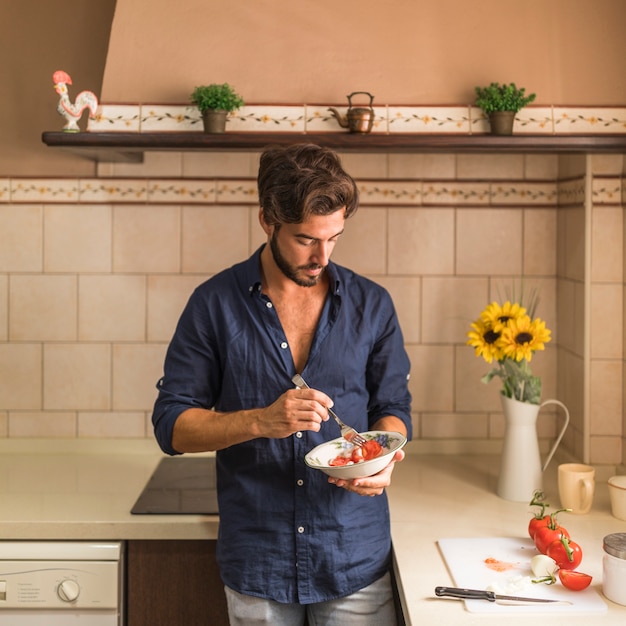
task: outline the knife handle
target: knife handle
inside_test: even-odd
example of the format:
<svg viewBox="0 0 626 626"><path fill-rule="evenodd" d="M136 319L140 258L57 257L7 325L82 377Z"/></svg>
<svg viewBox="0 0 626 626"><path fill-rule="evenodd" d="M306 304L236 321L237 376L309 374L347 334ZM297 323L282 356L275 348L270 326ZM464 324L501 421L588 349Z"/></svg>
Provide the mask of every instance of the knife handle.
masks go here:
<svg viewBox="0 0 626 626"><path fill-rule="evenodd" d="M487 600L491 602L496 602L496 595L493 591L479 590L441 586L435 587L435 594L440 597L445 596L466 599L476 599Z"/></svg>

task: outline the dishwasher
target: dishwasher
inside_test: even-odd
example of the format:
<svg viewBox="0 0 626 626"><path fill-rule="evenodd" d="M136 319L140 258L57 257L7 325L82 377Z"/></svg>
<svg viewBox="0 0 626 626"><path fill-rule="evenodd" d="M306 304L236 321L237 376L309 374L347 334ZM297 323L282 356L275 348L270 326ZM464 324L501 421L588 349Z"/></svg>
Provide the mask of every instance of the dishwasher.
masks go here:
<svg viewBox="0 0 626 626"><path fill-rule="evenodd" d="M0 541L0 626L120 626L124 625L124 542L66 541Z"/></svg>

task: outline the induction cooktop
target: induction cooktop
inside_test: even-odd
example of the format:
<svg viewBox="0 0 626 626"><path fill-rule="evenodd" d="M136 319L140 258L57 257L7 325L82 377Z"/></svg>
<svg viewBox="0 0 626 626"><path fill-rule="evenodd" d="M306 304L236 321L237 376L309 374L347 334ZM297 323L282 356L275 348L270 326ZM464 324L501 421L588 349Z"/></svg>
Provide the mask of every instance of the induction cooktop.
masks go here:
<svg viewBox="0 0 626 626"><path fill-rule="evenodd" d="M168 457L161 459L145 487L131 510L131 514L218 514L216 486L215 456L211 457Z"/></svg>

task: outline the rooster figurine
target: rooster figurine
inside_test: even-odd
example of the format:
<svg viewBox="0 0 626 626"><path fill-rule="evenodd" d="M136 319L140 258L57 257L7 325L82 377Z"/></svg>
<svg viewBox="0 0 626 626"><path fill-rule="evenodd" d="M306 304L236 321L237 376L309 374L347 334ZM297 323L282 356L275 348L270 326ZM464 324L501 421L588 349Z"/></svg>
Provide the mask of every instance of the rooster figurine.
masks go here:
<svg viewBox="0 0 626 626"><path fill-rule="evenodd" d="M90 118L94 119L98 105L98 100L94 93L90 91L82 91L77 95L73 104L69 98L67 85L72 85L72 79L65 71L59 70L54 72L53 76L54 88L60 97L57 107L57 112L66 119L67 122L63 129L66 132L79 132L80 130L78 123L85 109L89 109L90 113Z"/></svg>

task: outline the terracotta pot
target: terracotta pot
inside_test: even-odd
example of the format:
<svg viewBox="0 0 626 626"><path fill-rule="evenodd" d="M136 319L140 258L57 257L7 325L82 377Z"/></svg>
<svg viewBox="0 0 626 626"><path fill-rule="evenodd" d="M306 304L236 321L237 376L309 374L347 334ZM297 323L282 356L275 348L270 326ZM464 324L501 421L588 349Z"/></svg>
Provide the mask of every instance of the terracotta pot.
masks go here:
<svg viewBox="0 0 626 626"><path fill-rule="evenodd" d="M224 133L228 112L224 110L216 110L210 109L202 112L202 117L204 129L204 132L209 133Z"/></svg>
<svg viewBox="0 0 626 626"><path fill-rule="evenodd" d="M508 136L513 134L513 129L516 113L513 111L496 111L489 114L489 118L491 129L491 134L496 135Z"/></svg>

